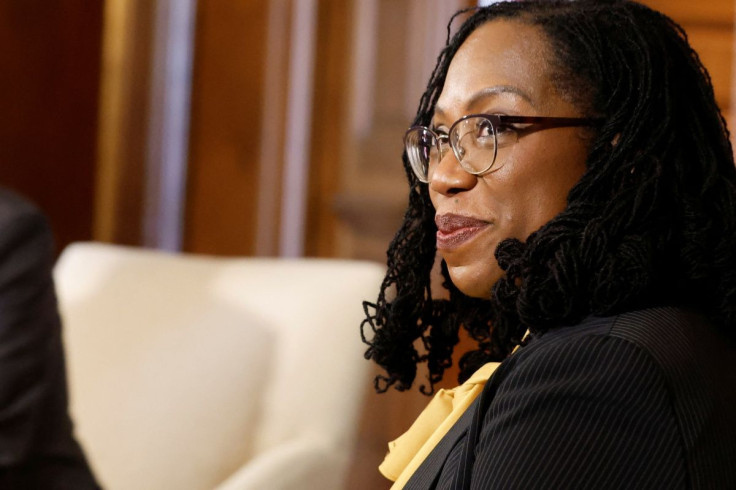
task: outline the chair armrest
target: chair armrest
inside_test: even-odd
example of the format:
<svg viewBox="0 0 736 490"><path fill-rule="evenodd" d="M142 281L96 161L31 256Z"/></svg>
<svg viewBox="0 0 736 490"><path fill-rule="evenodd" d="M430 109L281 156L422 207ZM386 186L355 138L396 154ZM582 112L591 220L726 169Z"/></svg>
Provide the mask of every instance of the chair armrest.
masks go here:
<svg viewBox="0 0 736 490"><path fill-rule="evenodd" d="M274 490L298 489L303 490L337 490L341 488L344 478L345 461L348 451L332 447L317 438L302 438L286 442L257 456L245 464L214 490L252 490L268 488Z"/></svg>

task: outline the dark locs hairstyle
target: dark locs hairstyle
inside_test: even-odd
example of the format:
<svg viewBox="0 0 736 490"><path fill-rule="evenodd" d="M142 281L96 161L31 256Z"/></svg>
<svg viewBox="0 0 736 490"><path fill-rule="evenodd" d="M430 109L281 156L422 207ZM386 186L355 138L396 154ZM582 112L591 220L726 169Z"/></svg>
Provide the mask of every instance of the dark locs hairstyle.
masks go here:
<svg viewBox="0 0 736 490"><path fill-rule="evenodd" d="M699 310L730 337L736 336L736 175L728 131L715 101L710 78L681 27L665 16L635 2L604 0L550 1L502 2L473 12L443 49L413 123L428 126L444 83L449 64L464 40L479 26L494 19L509 19L536 26L546 35L553 58L549 62L557 89L585 114L603 118L592 139L586 172L570 192L566 209L523 241L508 238L499 244L494 254L505 276L495 284L488 300L468 299L452 285L443 263L444 286L451 292L449 301L432 299L429 275L436 257L434 214L426 186L417 181L403 157L410 185L409 204L404 220L388 251L388 271L375 304L366 303L362 334L369 347L365 353L387 372L376 378L376 390L411 388L418 364L427 362L429 385L420 389L430 393L448 366L462 326L479 345L460 359L461 382L483 363L505 358L527 329L539 334L563 325L574 325L589 315L609 315L650 306L677 305Z"/></svg>

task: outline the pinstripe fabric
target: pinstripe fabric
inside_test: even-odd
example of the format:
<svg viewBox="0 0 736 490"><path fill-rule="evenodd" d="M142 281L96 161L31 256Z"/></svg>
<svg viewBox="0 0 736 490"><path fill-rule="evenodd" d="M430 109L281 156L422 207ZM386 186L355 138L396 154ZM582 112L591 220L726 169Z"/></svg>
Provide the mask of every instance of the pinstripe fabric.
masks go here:
<svg viewBox="0 0 736 490"><path fill-rule="evenodd" d="M455 449L458 448L459 441L463 440L468 429L475 415L478 400L476 399L473 403L427 457L420 468L440 468L444 464L449 454L453 454L451 461L457 461L459 454ZM438 475L438 471L430 472L416 471L404 487L404 490L419 490L435 487Z"/></svg>
<svg viewBox="0 0 736 490"><path fill-rule="evenodd" d="M658 309L633 313L619 318L612 334L628 339L650 353L669 381L674 409L680 428L684 450L688 455L687 464L693 488L736 488L736 392L736 349L723 343L708 325L700 317L671 309ZM639 328L640 323L648 325L646 329ZM720 487L715 482L729 482Z"/></svg>
<svg viewBox="0 0 736 490"><path fill-rule="evenodd" d="M424 483L410 488L462 489L607 488L736 488L736 347L725 344L701 318L671 307L623 314L617 317L589 319L578 326L558 329L536 339L501 365L476 404L473 421L444 455L428 459L411 480Z"/></svg>

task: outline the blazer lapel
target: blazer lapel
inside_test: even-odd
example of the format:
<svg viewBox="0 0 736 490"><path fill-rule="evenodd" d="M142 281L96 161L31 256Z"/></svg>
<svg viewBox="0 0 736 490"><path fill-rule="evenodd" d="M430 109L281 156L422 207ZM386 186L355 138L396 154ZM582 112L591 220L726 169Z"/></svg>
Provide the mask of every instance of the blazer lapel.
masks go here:
<svg viewBox="0 0 736 490"><path fill-rule="evenodd" d="M497 391L497 388L512 368L512 362L506 362L502 363L489 380L480 396L473 405L474 408L472 418L468 422L468 426L464 429L467 433L465 444L458 470L462 477L456 477L454 489L463 490L469 488L475 456L475 447L478 441L486 413Z"/></svg>
<svg viewBox="0 0 736 490"><path fill-rule="evenodd" d="M478 400L476 399L431 452L408 481L404 487L405 490L425 490L433 488L448 456L450 452L455 445L467 432L473 419L478 404Z"/></svg>

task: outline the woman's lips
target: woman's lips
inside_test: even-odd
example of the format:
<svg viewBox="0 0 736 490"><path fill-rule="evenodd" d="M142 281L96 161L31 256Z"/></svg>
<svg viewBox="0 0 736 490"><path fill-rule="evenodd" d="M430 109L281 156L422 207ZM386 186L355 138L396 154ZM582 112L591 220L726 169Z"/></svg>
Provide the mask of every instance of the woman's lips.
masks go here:
<svg viewBox="0 0 736 490"><path fill-rule="evenodd" d="M478 233L491 224L489 222L470 217L452 214L435 215L435 222L438 230L436 236L438 249L451 250L456 248L475 237Z"/></svg>

